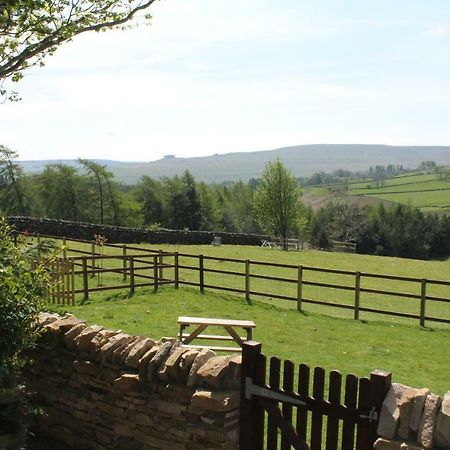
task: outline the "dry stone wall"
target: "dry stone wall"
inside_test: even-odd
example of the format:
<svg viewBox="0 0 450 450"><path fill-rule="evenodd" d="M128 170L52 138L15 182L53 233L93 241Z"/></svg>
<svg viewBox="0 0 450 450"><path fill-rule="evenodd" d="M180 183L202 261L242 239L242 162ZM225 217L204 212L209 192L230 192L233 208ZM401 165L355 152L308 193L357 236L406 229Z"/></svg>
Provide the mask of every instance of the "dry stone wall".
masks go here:
<svg viewBox="0 0 450 450"><path fill-rule="evenodd" d="M241 355L217 356L211 349L197 350L180 348L174 338L162 338L158 341L140 336L132 336L118 330L108 330L96 325L89 325L73 316L42 313L39 318L39 325L44 331L36 348L31 352L32 362L25 368L25 377L44 413L37 421L34 432L49 437L69 448L86 450L117 449L170 449L175 450L238 449L239 388Z"/></svg>
<svg viewBox="0 0 450 450"><path fill-rule="evenodd" d="M15 227L18 231L63 237L88 240L94 240L94 235L99 234L105 236L109 243L139 243L144 242L156 244L211 244L215 236L221 237L222 244L249 245L253 245L260 246L263 239L268 240L268 236L222 232L170 230L155 231L144 229L131 228L107 225L103 225L52 219L47 219L28 217L16 216L7 218L8 222Z"/></svg>
<svg viewBox="0 0 450 450"><path fill-rule="evenodd" d="M383 403L378 426L378 433L381 437L375 444L374 448L380 450L409 450L450 449L450 390L443 398L432 393L427 389L417 389L397 383L393 383Z"/></svg>

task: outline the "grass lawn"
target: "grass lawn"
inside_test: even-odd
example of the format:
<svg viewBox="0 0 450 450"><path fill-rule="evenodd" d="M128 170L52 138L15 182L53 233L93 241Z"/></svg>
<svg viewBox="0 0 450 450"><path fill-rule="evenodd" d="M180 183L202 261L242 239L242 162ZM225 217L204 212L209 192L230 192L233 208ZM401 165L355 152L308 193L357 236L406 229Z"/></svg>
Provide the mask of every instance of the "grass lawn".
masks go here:
<svg viewBox="0 0 450 450"><path fill-rule="evenodd" d="M96 323L112 329L121 329L129 333L149 336L155 338L163 336L174 336L178 333L177 318L181 315L253 320L257 324L253 338L263 343L263 351L268 355L329 369L339 369L343 374L352 373L361 376L367 375L376 368L392 371L394 380L417 387L427 386L435 393L442 394L450 388L448 373L450 366L448 351L450 340L450 329L421 329L416 324L410 325L377 321L369 322L330 317L312 312L302 313L271 303L254 300L250 306L239 296L207 292L202 295L196 289L183 287L176 291L173 287L165 287L155 294L149 289L140 289L132 297L123 292L111 292L92 295L92 300L82 305L68 307L49 305L50 309L60 312L69 311L91 323Z"/></svg>
<svg viewBox="0 0 450 450"><path fill-rule="evenodd" d="M211 256L252 261L266 261L285 264L356 271L378 274L385 274L429 279L448 280L450 272L450 261L426 261L367 255L336 253L316 251L289 252L261 247L224 245L219 247L208 245L157 245L142 244L139 248L162 249L169 252L178 252L187 254ZM360 306L398 312L419 314L421 300L362 292ZM302 292L304 298L349 305L354 305L354 291L305 285ZM361 277L361 288L378 289L420 295L420 282L403 282L365 277ZM296 298L297 292L296 283L251 278L250 289L259 292L284 295ZM304 281L320 282L345 286L354 286L355 276L309 271L304 273ZM245 281L243 276L205 272L205 284L240 289L244 289ZM251 273L257 275L269 275L296 280L298 276L297 269L266 267L251 263ZM342 309L305 303L303 308L307 311L327 314L337 317L350 318L354 315L351 309ZM450 319L450 303L427 301L426 316ZM244 272L244 264L240 262L222 262L205 259L205 269ZM370 320L383 320L398 323L416 324L413 319L406 319L390 316L382 316L362 311L360 318ZM450 286L431 285L427 286L427 295L450 298ZM252 298L266 301L281 308L296 309L296 302L253 296ZM194 282L198 282L198 271L192 269L180 268L180 280ZM104 285L123 284L121 275L104 274L103 281ZM90 251L90 244L68 242L70 255L75 255L70 249ZM198 267L198 258L180 257L180 265ZM104 253L108 255L122 254L122 249L105 247ZM121 267L121 261L104 261L104 267ZM173 279L173 269L165 269L164 276ZM449 328L448 324L438 324L429 322L429 326ZM97 284L96 279L89 278L89 285L94 288ZM151 277L152 269L138 271ZM128 254L140 254L135 250L128 250ZM81 288L81 277L76 282ZM136 263L136 267L144 265Z"/></svg>

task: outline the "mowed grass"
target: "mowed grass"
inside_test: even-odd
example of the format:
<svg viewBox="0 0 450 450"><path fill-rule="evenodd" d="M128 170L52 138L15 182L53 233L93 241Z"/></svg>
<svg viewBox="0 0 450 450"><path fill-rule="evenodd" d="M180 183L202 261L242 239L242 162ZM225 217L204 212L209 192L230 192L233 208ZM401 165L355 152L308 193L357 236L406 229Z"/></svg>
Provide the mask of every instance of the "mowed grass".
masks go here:
<svg viewBox="0 0 450 450"><path fill-rule="evenodd" d="M349 275L304 270L303 281L324 283L354 288L355 284L355 271L362 272L361 289L365 288L412 294L419 296L421 292L421 279L449 281L450 261L426 261L367 255L336 253L317 251L285 251L260 247L224 245L217 247L209 245L155 245L143 244L127 250L127 255L148 255L148 249L176 252L194 257L180 256L180 267L179 276L181 281L199 283L198 259L197 255L204 254L205 282L207 290L213 290L211 285L243 290L245 286L245 259L250 259L250 271L251 275L272 276L292 280L292 282L250 278L250 291L268 294L264 297L252 294L251 299L261 300L285 309L296 309L296 302L273 298L274 294L297 298L298 269L258 265L262 261L315 268L323 268L345 270L354 273ZM353 317L353 310L334 307L328 303L336 303L353 307L355 300L354 290L350 290L304 285L302 291L302 298L325 302L326 306L304 302L302 306L305 311L327 314L336 317L349 318ZM404 298L392 295L361 292L359 306L393 312L407 313L418 315L420 311L420 298ZM450 320L450 302L426 301L426 316ZM121 274L105 273L101 280L89 277L89 286L96 288L100 283L107 286L128 284L130 280L124 280ZM361 311L360 318L366 320L383 320L394 323L420 324L418 319L409 319ZM441 286L427 283L427 295L450 299L450 286ZM369 273L412 277L417 278L416 282L409 282L372 278L365 275ZM152 277L153 269L147 265L152 262L152 258L146 262L135 262L136 273ZM91 244L68 242L69 249L68 255L80 255L72 250L91 252ZM122 248L105 247L103 253L107 255L122 255ZM122 267L122 260L105 260L102 267ZM449 325L427 320L426 325L448 329ZM207 257L215 257L235 259L243 262L227 262L211 260ZM174 270L166 268L162 276L167 279L174 279ZM207 271L216 270L238 272L240 276ZM151 282L153 280L136 277L136 283ZM164 263L173 263L173 257L166 257ZM77 278L77 287L81 288L81 277ZM97 245L96 252L101 251Z"/></svg>
<svg viewBox="0 0 450 450"><path fill-rule="evenodd" d="M303 312L298 312L294 302L251 296L251 303L247 303L242 294L230 294L206 288L205 294L200 294L198 288L181 285L178 291L172 286L164 286L155 294L151 287L138 287L131 297L127 289L91 293L88 303L80 304L81 296L77 296L77 306L48 306L59 311L69 311L91 323L157 338L164 336L174 336L178 333L177 319L180 315L254 320L257 326L254 337L263 343L264 352L268 355L325 368L365 376L376 368L393 371L395 381L419 387L427 386L437 393L444 393L450 388L448 374L450 363L448 352L450 341L450 325L427 322L427 328L421 328L417 320L395 318L361 312L361 320L352 320L353 312L326 306L317 306L305 303ZM424 261L372 256L312 251L297 252L247 246L175 245L147 245L135 246L142 249L158 249L189 254L263 261L376 273L448 280L450 272L450 261ZM380 305L385 308L418 312L419 301L361 293L361 305ZM354 292L311 287L303 294L352 304ZM251 288L270 292L296 294L296 287L279 282L251 279ZM211 273L205 273L205 284L217 284L240 288L244 286L243 277ZM364 285L387 289L420 292L420 285L373 279L367 279ZM308 276L312 279L351 285L354 277L310 272ZM243 263L216 262L205 259L205 267L217 267L224 270L243 270ZM426 306L433 314L450 318L449 303ZM129 279L123 280L121 275L103 274L102 285L127 284ZM285 277L285 269L262 266L258 267L251 264L252 270ZM68 242L68 255L77 255L73 250L91 251L90 244ZM180 268L180 279L198 281L198 271ZM428 294L450 298L450 288L436 285ZM179 257L182 265L198 265L198 259ZM104 254L122 254L122 249L105 247ZM89 286L96 287L100 282L96 276L89 278ZM164 278L173 278L173 269L164 269ZM142 251L128 249L128 254L146 254ZM145 269L139 272L149 275L153 272ZM107 263L119 267L121 262ZM81 280L77 278L77 286L81 287ZM289 276L296 277L295 269Z"/></svg>
<svg viewBox="0 0 450 450"><path fill-rule="evenodd" d="M49 305L50 309L60 312L69 311L92 324L96 323L112 329L121 329L132 334L149 336L156 339L162 336L176 336L178 332L177 318L181 315L252 320L256 323L254 338L262 343L264 354L292 360L295 364L304 363L314 366L321 366L328 370L337 369L344 374L353 373L359 376L366 376L375 368L392 371L394 380L417 387L428 386L434 393L442 394L450 388L448 373L450 366L448 351L450 340L450 330L421 328L417 326L377 321L355 321L350 319L334 318L312 312L301 312L254 299L251 305L239 296L206 291L203 295L193 288L183 287L176 291L172 286L165 286L156 293L144 287L131 296L124 291L92 294L90 301L78 306L61 306Z"/></svg>

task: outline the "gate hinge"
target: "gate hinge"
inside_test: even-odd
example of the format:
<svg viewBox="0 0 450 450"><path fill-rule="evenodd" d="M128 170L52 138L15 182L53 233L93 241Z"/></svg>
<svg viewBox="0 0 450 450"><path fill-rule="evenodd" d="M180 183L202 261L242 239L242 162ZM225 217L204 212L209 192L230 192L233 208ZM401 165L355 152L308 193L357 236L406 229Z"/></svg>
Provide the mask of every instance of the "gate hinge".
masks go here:
<svg viewBox="0 0 450 450"><path fill-rule="evenodd" d="M378 412L377 412L375 407L371 407L373 408L367 413L369 414L360 414L360 418L367 419L368 419L369 422L377 421L378 419Z"/></svg>
<svg viewBox="0 0 450 450"><path fill-rule="evenodd" d="M245 399L250 400L252 395L264 398L281 402L288 403L299 406L305 406L308 404L306 402L274 390L257 385L255 385L250 377L246 377L245 384Z"/></svg>

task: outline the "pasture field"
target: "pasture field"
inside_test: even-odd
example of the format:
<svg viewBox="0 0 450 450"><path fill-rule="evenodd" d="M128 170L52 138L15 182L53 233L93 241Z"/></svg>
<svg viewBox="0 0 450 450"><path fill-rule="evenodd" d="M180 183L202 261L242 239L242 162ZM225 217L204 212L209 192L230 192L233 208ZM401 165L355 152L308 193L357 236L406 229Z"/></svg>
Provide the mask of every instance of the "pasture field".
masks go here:
<svg viewBox="0 0 450 450"><path fill-rule="evenodd" d="M271 304L256 300L249 305L244 299L234 295L206 291L202 296L195 288L181 287L178 291L171 286L165 286L156 294L150 289L141 289L131 296L125 292L95 294L86 304L74 306L61 306L49 305L50 309L60 312L69 311L92 324L96 323L112 329L121 329L129 333L157 338L164 336L176 336L178 331L177 319L179 315L253 320L256 325L253 338L263 343L264 354L316 366L321 366L328 370L337 369L345 374L352 373L361 376L367 375L376 368L392 371L394 380L417 387L426 386L440 395L449 389L448 371L449 363L447 350L450 340L450 330L423 328L413 325L375 321L357 321L340 318L334 318L311 312L301 312L284 308L275 303Z"/></svg>
<svg viewBox="0 0 450 450"><path fill-rule="evenodd" d="M373 202L380 201L394 203L400 203L409 204L426 212L437 212L439 213L450 212L450 178L440 179L438 174L417 172L417 173L402 175L384 180L378 187L376 182L369 178L355 182L351 181L348 185L348 194L351 200L359 204L365 204L369 199ZM326 203L327 199L331 198L330 193L328 188L323 186L312 186L310 187L305 187L303 191L306 200L313 205ZM367 200L365 203L363 199Z"/></svg>
<svg viewBox="0 0 450 450"><path fill-rule="evenodd" d="M351 311L317 305L305 304L302 312L297 311L295 302L252 296L248 303L242 295L215 291L206 287L204 295L200 293L198 288L181 285L177 291L172 285L161 287L156 294L151 287L137 288L133 296L126 290L91 292L89 300L83 303L78 295L76 306L48 305L50 309L60 312L69 311L91 323L97 323L110 328L119 328L129 333L146 335L156 338L176 335L178 331L177 319L180 315L254 320L257 325L254 338L262 342L265 353L294 361L363 376L378 368L393 371L395 381L417 386L427 386L437 393L448 391L448 371L450 364L447 351L450 341L450 327L446 324L427 322L427 327L420 327L416 320L361 313L361 320L353 320ZM165 251L254 260L352 270L446 280L450 272L450 261L424 261L374 256L310 251L298 252L246 246L197 246L161 245ZM315 287L309 288L318 291L321 298L351 303L353 298L346 298L347 292ZM257 289L282 292L290 288L282 283L255 279L262 283ZM90 244L68 242L68 255L79 255L75 251L90 251ZM102 285L124 284L121 275L105 273L101 281ZM205 282L225 285L223 274L205 273ZM205 265L236 270L235 263L210 261L205 258ZM195 280L199 272L194 270L180 269L180 280ZM310 276L341 283L336 274L314 273ZM436 286L432 294L450 298L450 287ZM361 302L384 302L384 307L388 308L393 299L379 299L361 296ZM439 314L450 318L449 303L436 305ZM229 276L226 284L242 287L243 277ZM416 309L417 304L411 305L411 299L400 299L396 302L402 302L404 310ZM120 254L122 249L105 247L104 254ZM100 283L97 276L89 278L89 285L94 287ZM389 288L406 289L400 282L393 282ZM180 257L180 265L192 264L187 257ZM370 285L377 286L388 281L373 279ZM164 278L170 278L172 269L166 268ZM146 244L138 247L156 249L160 247ZM262 267L258 269L274 273L274 268ZM398 310L399 304L391 304L392 309ZM81 287L81 281L77 276L76 284Z"/></svg>
<svg viewBox="0 0 450 450"><path fill-rule="evenodd" d="M449 281L450 261L427 261L378 256L314 251L285 251L261 247L224 245L217 247L209 245L154 245L145 244L129 247L127 255L149 255L144 250L149 249L180 253L179 279L181 283L199 283L199 254L204 255L204 277L205 289L212 291L214 285L243 291L245 287L245 259L250 260L250 290L264 295L250 294L250 300L257 299L284 309L297 309L297 302L275 298L274 294L293 298L297 297L298 264L312 269L303 271L303 282L322 283L343 287L342 289L304 284L301 297L320 301L325 304L313 304L305 301L302 306L304 311L325 314L335 317L352 318L354 313L352 309L355 301L355 272L360 271L360 308L382 309L388 313L393 312L418 315L420 311L420 298L410 298L398 296L393 293L403 293L421 296L421 279ZM450 302L441 302L430 299L426 301L426 316L450 320ZM418 319L382 315L362 310L359 318L363 320L383 320L393 323L420 324ZM123 280L122 274L104 273L101 279L89 277L89 287L94 288L101 284L108 286L128 284L129 280ZM426 295L450 299L450 286L427 283ZM80 256L80 251L91 252L91 244L68 241L68 256ZM136 273L149 277L153 276L153 268L149 267L150 259L135 264ZM371 277L368 274L392 275L417 278L417 281L401 281ZM124 263L120 259L103 261L103 268L122 268ZM104 255L122 255L122 248L104 246ZM450 325L427 320L426 326L448 329ZM344 274L315 271L314 268L343 270L351 273ZM174 268L165 268L163 278L174 280ZM264 262L292 265L291 269L258 264ZM363 289L389 291L392 295L370 292ZM218 261L207 257L219 257L238 261ZM80 275L76 280L76 287L81 290L82 280ZM347 305L347 309L334 307L328 303ZM138 277L137 282L152 282L152 280ZM172 265L174 259L168 256L164 262ZM268 276L275 277L290 281L264 279ZM77 294L78 302L83 297ZM234 295L243 296L242 292ZM101 251L97 245L96 252Z"/></svg>

